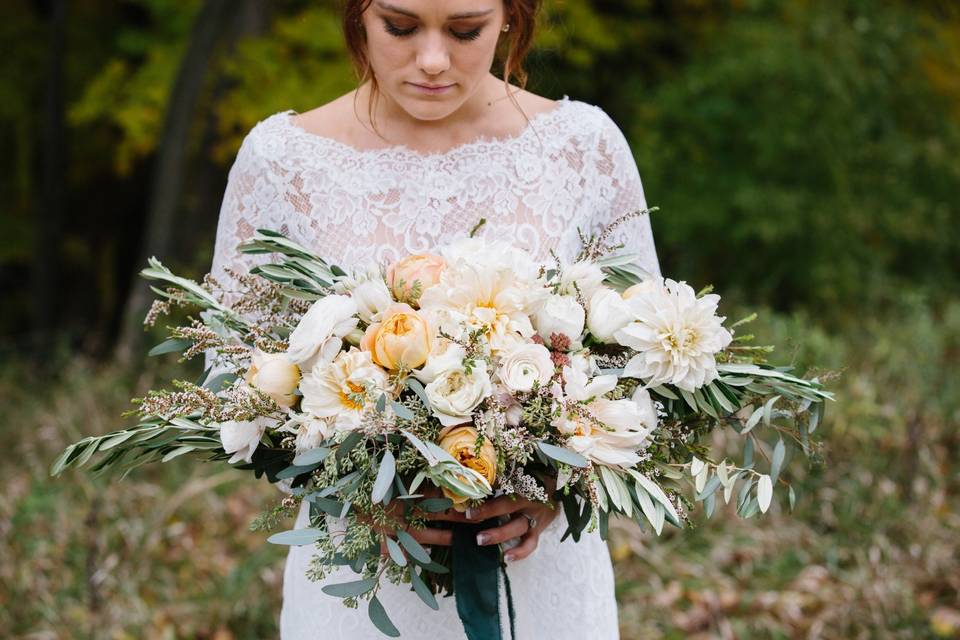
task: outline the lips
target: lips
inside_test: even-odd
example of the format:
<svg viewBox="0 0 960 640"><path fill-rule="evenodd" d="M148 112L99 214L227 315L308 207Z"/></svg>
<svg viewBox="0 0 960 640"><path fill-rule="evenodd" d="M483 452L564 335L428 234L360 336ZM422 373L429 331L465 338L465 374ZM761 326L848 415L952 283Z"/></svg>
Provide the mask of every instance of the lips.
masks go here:
<svg viewBox="0 0 960 640"><path fill-rule="evenodd" d="M413 83L409 83L422 88L431 89L436 89L447 88L453 86L452 84L431 84Z"/></svg>

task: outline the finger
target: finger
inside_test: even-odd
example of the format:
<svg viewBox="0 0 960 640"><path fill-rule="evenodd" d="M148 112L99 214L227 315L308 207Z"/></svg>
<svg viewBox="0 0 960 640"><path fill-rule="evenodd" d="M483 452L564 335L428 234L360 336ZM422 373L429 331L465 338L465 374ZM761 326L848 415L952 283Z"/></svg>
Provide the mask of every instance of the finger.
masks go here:
<svg viewBox="0 0 960 640"><path fill-rule="evenodd" d="M498 544L514 538L518 538L530 530L528 518L520 514L515 514L510 521L503 525L496 527L486 529L477 534L477 541L478 545L489 545Z"/></svg>
<svg viewBox="0 0 960 640"><path fill-rule="evenodd" d="M423 516L425 520L436 521L467 522L471 521L466 518L465 513L459 512L454 509L446 509L448 510L433 513L427 512Z"/></svg>
<svg viewBox="0 0 960 640"><path fill-rule="evenodd" d="M538 545L539 533L537 530L532 530L521 538L521 543L504 554L504 560L507 562L513 562L527 558L531 554L535 551Z"/></svg>
<svg viewBox="0 0 960 640"><path fill-rule="evenodd" d="M521 498L518 499L505 496L486 501L478 507L472 507L467 510L466 515L467 519L471 521L483 520L499 516L513 513L533 505L529 500Z"/></svg>
<svg viewBox="0 0 960 640"><path fill-rule="evenodd" d="M408 532L416 541L422 544L432 545L449 546L452 544L452 531L447 529L440 529L427 527L423 529L409 529Z"/></svg>

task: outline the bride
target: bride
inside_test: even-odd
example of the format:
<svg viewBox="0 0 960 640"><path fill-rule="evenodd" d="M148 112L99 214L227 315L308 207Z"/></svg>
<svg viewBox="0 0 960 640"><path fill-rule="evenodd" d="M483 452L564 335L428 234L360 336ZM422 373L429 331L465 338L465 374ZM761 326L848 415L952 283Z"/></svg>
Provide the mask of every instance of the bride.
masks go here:
<svg viewBox="0 0 960 640"><path fill-rule="evenodd" d="M407 254L428 252L479 227L478 234L519 244L540 261L570 260L579 252L582 233L592 233L626 213L646 207L636 164L620 129L600 108L567 97L555 102L522 89L526 79L521 64L531 45L540 0L345 0L343 14L346 44L362 78L356 90L306 113L280 112L259 123L246 137L231 170L219 220L213 274L224 282L230 269L245 273L254 258L235 249L259 227L279 230L340 266L391 262ZM501 498L488 501L473 517L509 516L504 525L481 532L480 544L516 544L506 555L516 611L517 639L617 639L618 627L612 568L606 545L596 532L561 543L565 517L547 506ZM280 625L283 640L382 638L362 609L348 609L307 577L312 552L310 547L291 547L286 564ZM431 611L407 588L386 583L378 596L404 638L465 639L453 598L440 598L440 611ZM648 219L640 216L620 225L613 236L653 274L659 271ZM432 545L450 544L449 530L427 529L417 534L420 541ZM330 583L350 580L348 567L326 578ZM306 501L295 526L309 525ZM498 57L504 70L503 79L490 73Z"/></svg>

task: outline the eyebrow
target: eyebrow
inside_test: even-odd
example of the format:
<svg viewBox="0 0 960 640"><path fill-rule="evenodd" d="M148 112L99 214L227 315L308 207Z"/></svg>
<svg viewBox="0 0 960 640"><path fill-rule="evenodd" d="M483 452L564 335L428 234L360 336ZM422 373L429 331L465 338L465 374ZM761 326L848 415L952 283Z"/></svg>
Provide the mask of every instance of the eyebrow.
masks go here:
<svg viewBox="0 0 960 640"><path fill-rule="evenodd" d="M379 1L375 3L379 8L414 18L419 19L418 15L405 9L383 2ZM485 10L459 13L448 16L448 20L455 20L478 17L487 15L493 11L492 9Z"/></svg>

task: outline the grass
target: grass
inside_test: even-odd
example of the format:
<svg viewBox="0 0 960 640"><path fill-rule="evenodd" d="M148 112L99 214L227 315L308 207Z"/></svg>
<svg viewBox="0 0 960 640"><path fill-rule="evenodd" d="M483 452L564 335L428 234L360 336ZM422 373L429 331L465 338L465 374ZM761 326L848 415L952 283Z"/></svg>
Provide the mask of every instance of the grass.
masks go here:
<svg viewBox="0 0 960 640"><path fill-rule="evenodd" d="M860 320L840 334L830 334L803 316L773 317L753 330L782 347L776 360L793 359L802 370L813 362L844 371L834 386L839 398L821 429L826 443L821 466L808 467L798 459L787 470L801 495L795 514L778 502L767 515L743 522L720 507L710 522L697 515L695 528L658 537L619 525L610 534L624 639L725 638L960 638L960 562L956 550L960 532L957 461L960 383L952 378L960 352L960 304L934 312L925 301L906 297L901 308L884 311L883 320ZM277 495L269 484L250 482L244 473L178 460L119 479L92 479L75 471L53 480L46 473L53 456L68 442L117 427L129 397L170 374L169 366L153 364L136 379L83 359L71 359L52 377L21 362L0 367L1 432L6 452L0 475L0 626L6 638L196 639L276 638L285 550L264 543L264 534L248 532L249 521ZM730 444L718 438L718 451Z"/></svg>

